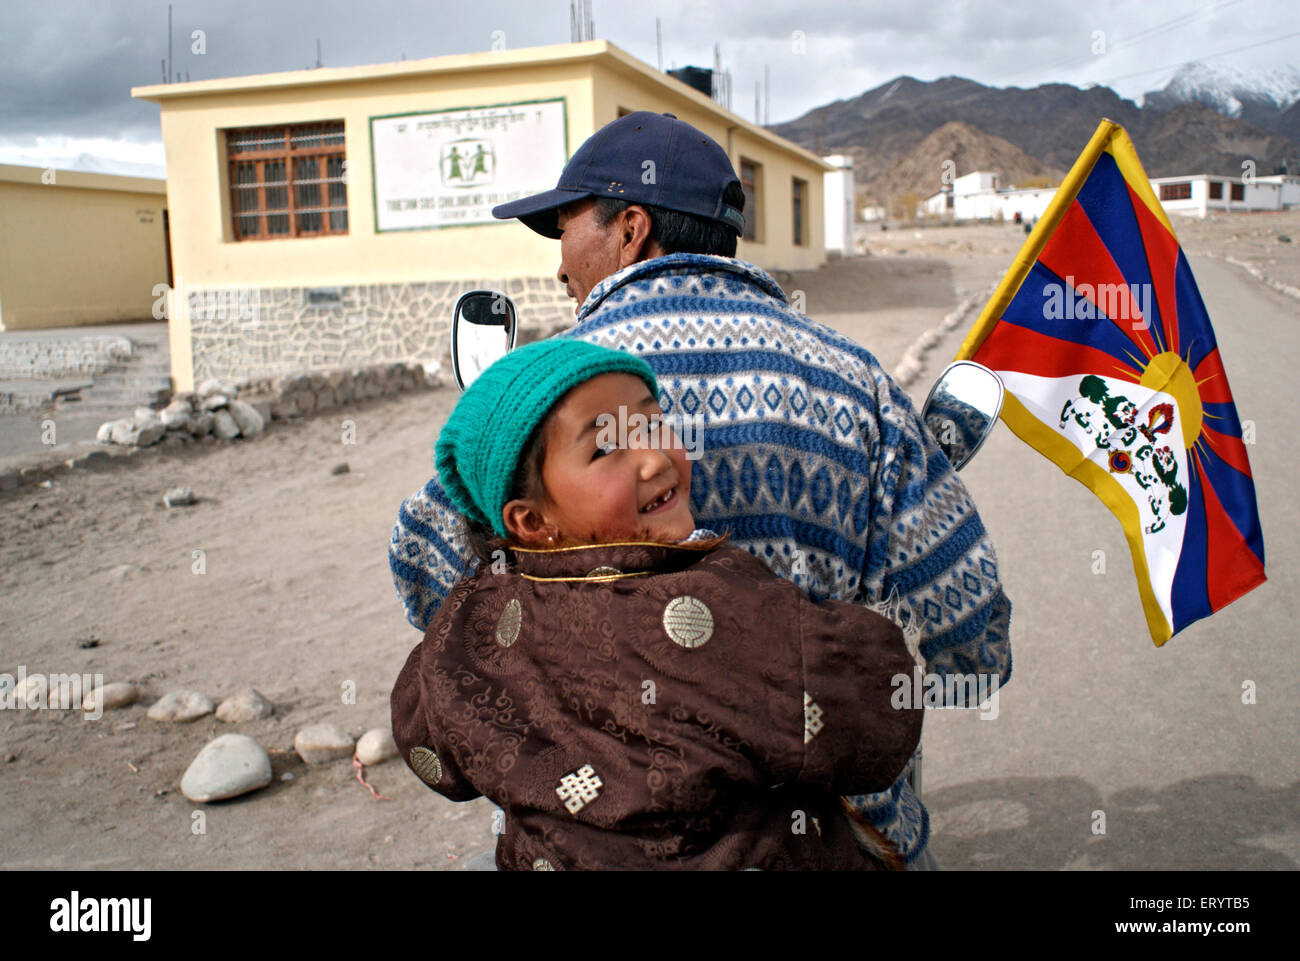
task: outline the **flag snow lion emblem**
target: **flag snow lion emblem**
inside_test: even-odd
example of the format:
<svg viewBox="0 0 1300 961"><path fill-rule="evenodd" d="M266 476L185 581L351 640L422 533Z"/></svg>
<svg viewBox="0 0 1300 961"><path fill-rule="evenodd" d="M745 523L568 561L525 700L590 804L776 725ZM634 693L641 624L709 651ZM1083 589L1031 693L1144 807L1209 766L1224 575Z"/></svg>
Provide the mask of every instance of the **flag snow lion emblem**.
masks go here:
<svg viewBox="0 0 1300 961"><path fill-rule="evenodd" d="M997 370L1008 389L1001 416L1014 433L1094 492L1120 520L1130 549L1150 635L1158 646L1192 622L1217 611L1264 581L1264 550L1252 477L1236 409L1210 322L1184 253L1123 128L1104 120L1055 196L957 354Z"/></svg>

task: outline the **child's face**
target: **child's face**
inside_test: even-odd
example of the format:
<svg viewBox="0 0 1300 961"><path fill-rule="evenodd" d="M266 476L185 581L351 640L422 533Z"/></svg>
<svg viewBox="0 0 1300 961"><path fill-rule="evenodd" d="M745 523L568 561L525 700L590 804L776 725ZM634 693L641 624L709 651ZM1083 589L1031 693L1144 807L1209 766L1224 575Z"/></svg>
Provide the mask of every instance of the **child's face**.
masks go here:
<svg viewBox="0 0 1300 961"><path fill-rule="evenodd" d="M542 479L545 493L538 511L543 522L532 524L526 541L541 546L568 543L604 543L627 540L678 542L693 533L694 521L689 508L691 464L679 439L663 424L659 403L641 377L611 372L590 379L569 392L547 421ZM647 429L647 423L659 425L655 431Z"/></svg>

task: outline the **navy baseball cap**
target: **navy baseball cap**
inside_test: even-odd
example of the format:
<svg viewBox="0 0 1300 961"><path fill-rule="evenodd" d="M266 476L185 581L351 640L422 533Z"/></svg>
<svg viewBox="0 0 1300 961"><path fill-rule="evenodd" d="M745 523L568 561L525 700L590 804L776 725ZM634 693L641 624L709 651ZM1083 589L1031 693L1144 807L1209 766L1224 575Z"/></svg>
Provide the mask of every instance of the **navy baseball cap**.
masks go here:
<svg viewBox="0 0 1300 961"><path fill-rule="evenodd" d="M743 235L745 220L741 211L723 201L723 194L730 183L740 184L729 158L720 145L699 130L669 114L638 111L622 117L604 126L584 142L565 166L555 189L492 208L496 219L517 218L539 234L556 240L562 235L557 225L558 208L585 197L610 197L633 203L650 205L715 220Z"/></svg>

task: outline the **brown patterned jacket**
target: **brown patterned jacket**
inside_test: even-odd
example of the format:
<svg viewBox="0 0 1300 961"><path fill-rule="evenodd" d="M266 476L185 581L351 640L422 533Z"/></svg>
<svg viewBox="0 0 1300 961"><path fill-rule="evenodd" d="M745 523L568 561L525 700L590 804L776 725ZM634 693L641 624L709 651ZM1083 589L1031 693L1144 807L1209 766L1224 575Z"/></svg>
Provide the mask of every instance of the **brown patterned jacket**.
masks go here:
<svg viewBox="0 0 1300 961"><path fill-rule="evenodd" d="M870 869L878 865L859 851L838 796L883 791L903 770L920 738L922 711L891 706L891 677L914 669L899 627L869 609L837 601L815 602L739 547L629 543L538 551L517 550L503 574L484 568L456 585L409 657L391 694L392 726L401 753L416 774L443 796L462 802L485 794L506 811L495 860L501 869Z"/></svg>

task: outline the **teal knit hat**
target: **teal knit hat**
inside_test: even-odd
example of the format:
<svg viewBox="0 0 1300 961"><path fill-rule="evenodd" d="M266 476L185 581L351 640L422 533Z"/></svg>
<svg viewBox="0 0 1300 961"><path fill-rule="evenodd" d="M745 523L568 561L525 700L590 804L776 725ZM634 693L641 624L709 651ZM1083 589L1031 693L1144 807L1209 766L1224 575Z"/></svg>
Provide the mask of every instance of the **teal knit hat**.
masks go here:
<svg viewBox="0 0 1300 961"><path fill-rule="evenodd" d="M658 398L657 380L650 366L639 356L574 339L556 338L530 343L509 353L486 369L463 394L436 441L435 462L441 484L452 502L468 518L490 528L501 537L507 536L502 515L523 449L534 429L568 390L602 373L626 373L641 377Z"/></svg>

